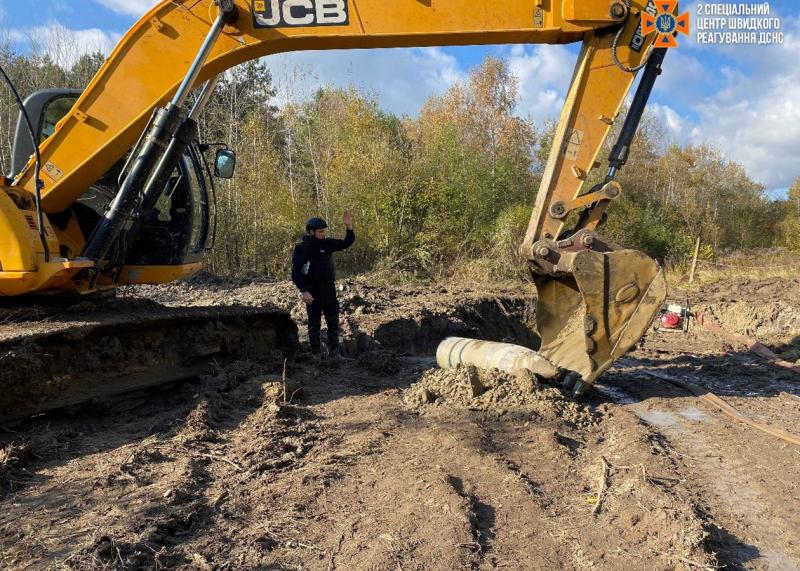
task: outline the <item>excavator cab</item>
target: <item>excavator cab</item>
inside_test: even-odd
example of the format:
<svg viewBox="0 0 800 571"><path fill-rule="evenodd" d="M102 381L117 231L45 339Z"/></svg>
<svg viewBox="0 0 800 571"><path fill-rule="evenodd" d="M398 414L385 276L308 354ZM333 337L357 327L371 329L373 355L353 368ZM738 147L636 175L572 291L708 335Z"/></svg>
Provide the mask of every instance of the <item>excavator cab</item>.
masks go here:
<svg viewBox="0 0 800 571"><path fill-rule="evenodd" d="M178 160L153 209L141 213L141 227L136 240L125 257L124 270L126 283L144 282L151 268L190 266L200 263L213 235L213 210L214 178L232 178L235 166L235 153L227 149L218 149L212 174L205 156L208 146L193 141ZM116 163L61 215L51 215L51 219L60 230L65 231L74 219L84 236L89 236L100 220L119 189L119 175L128 159L128 154ZM82 92L74 89L45 89L32 94L23 102L39 142L45 141L55 130L56 126L71 110ZM17 123L12 156L12 176L24 168L33 152L33 145L21 113ZM75 257L78 252L63 244L59 253L65 258Z"/></svg>

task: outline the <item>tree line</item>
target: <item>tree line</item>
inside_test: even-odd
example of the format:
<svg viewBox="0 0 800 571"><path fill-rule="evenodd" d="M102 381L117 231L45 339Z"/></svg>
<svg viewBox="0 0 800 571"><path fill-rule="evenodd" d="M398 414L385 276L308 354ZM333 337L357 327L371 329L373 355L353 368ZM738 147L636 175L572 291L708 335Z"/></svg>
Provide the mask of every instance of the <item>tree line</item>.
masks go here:
<svg viewBox="0 0 800 571"><path fill-rule="evenodd" d="M216 184L216 245L207 255L208 268L220 274L258 273L276 277L288 276L291 252L309 216L323 216L332 223L333 234L343 230L339 221L345 208L355 215L358 242L339 262L345 272L379 271L430 278L467 272L502 278L525 275L524 264L518 253L553 138L554 123L537 124L515 114L519 84L504 61L489 57L443 94L429 97L416 117L398 116L381 109L378 96L353 89L321 88L307 101L276 104L276 92L265 60L241 64L223 76L200 124L203 141L226 143L239 154L236 177ZM660 259L682 260L691 253L696 237L702 237L705 257L728 250L783 246L800 250L800 176L785 200L769 200L762 185L750 179L743 167L709 146L664 145L664 131L653 116L646 116L626 167L618 177L625 191L612 207L603 233L618 243L637 248ZM45 87L84 87L104 60L101 54L83 55L70 67L37 50L24 54L0 45L0 61L23 96ZM5 88L0 95L0 165L8 174L17 108Z"/></svg>

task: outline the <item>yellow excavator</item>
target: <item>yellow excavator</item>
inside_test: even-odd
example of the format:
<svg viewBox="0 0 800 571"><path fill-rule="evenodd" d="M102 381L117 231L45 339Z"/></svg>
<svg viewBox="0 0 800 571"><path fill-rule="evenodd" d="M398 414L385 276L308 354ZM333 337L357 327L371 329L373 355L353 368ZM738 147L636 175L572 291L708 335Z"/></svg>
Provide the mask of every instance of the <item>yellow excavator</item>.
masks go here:
<svg viewBox="0 0 800 571"><path fill-rule="evenodd" d="M542 343L539 353L568 374L570 389L580 395L618 358L639 340L666 297L665 279L659 265L643 253L613 245L598 233L608 206L624 192L614 177L623 165L667 49L654 47L655 33L643 34L642 19L658 12L654 0L392 0L165 0L148 12L124 36L83 93L52 89L28 98L17 135L16 172L0 181L0 297L94 292L126 284L163 283L196 273L211 233L210 170L220 177L232 177L236 153L226 148L217 149L210 166L204 161L209 147L198 144L197 122L222 72L242 62L276 53L300 50L494 44L530 44L583 42L522 247L538 290L536 319ZM597 159L639 69L643 73L606 166ZM0 407L10 409L29 395L25 391L12 394ZM596 186L586 183L593 169L603 167L606 174Z"/></svg>

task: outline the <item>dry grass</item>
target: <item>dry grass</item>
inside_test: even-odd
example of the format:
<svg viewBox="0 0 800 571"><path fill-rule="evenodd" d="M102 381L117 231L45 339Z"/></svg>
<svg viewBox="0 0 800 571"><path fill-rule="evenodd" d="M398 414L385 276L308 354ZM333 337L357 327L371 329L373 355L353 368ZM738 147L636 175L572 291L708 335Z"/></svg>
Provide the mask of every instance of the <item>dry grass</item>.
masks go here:
<svg viewBox="0 0 800 571"><path fill-rule="evenodd" d="M669 260L663 263L670 286L688 290L696 290L706 285L724 281L750 281L773 278L791 279L800 275L800 253L784 249L766 249L736 252L720 256L712 260L699 260L693 283L689 284L691 259ZM399 286L416 286L423 287L437 285L496 287L502 289L522 288L532 292L534 287L524 260L501 260L484 257L456 263L435 273L388 268L380 269L358 276L357 280L386 287Z"/></svg>
<svg viewBox="0 0 800 571"><path fill-rule="evenodd" d="M766 249L762 250L741 251L721 256L713 260L699 260L693 283L689 283L691 260L684 260L679 263L669 263L665 264L668 282L673 286L692 290L710 284L722 281L748 281L772 278L779 278L790 279L800 275L800 252L794 252L784 249Z"/></svg>

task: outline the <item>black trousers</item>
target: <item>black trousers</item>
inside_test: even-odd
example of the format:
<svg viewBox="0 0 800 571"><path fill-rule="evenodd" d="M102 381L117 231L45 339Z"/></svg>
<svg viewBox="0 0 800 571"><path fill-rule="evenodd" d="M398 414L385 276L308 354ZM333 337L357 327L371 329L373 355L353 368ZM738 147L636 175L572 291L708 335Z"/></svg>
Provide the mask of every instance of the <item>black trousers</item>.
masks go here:
<svg viewBox="0 0 800 571"><path fill-rule="evenodd" d="M321 323L322 316L324 315L327 327L328 345L329 352L339 348L339 307L338 300L335 300L331 303L323 304L316 300L311 304L306 305L308 317L308 330L310 346L312 353L318 353L322 350L320 345Z"/></svg>

